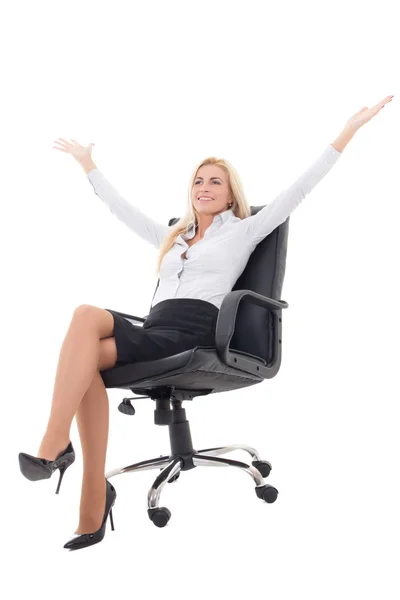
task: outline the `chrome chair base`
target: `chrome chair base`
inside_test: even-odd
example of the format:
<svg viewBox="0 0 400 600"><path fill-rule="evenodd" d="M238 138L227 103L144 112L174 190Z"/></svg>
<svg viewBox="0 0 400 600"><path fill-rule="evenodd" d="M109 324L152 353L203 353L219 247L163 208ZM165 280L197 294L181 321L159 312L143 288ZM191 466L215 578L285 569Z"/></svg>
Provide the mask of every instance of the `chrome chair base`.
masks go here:
<svg viewBox="0 0 400 600"><path fill-rule="evenodd" d="M272 486L265 484L260 468L266 478L272 468L271 464L266 461L261 461L259 454L254 448L246 445L230 445L194 451L192 458L193 466L233 466L247 472L256 484L255 490L258 497L269 503L275 502L279 491ZM163 527L168 522L171 515L170 511L164 507L159 507L160 494L166 483L174 481L178 478L184 464L183 458L176 456L165 456L160 457L135 463L131 465L109 471L105 476L107 479L123 473L162 468L160 473L155 480L148 493L148 514L151 520L159 527ZM244 450L252 457L252 465L242 462L225 458L217 457L235 450Z"/></svg>

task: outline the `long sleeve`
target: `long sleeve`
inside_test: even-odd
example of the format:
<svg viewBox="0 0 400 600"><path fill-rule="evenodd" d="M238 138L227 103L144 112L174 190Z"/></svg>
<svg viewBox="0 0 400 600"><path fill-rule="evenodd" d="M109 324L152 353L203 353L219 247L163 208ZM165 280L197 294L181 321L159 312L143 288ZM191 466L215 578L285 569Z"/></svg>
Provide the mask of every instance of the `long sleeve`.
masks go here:
<svg viewBox="0 0 400 600"><path fill-rule="evenodd" d="M128 226L132 231L157 248L159 248L165 236L169 230L169 226L157 222L148 216L138 208L129 202L113 187L100 170L96 168L90 171L87 175L88 180L92 185L95 193L108 207L113 215Z"/></svg>
<svg viewBox="0 0 400 600"><path fill-rule="evenodd" d="M295 210L302 201L324 177L343 154L329 144L318 158L293 184L278 195L271 203L267 205L255 214L243 220L244 225L246 228L246 236L252 240L256 245L287 219L291 213Z"/></svg>

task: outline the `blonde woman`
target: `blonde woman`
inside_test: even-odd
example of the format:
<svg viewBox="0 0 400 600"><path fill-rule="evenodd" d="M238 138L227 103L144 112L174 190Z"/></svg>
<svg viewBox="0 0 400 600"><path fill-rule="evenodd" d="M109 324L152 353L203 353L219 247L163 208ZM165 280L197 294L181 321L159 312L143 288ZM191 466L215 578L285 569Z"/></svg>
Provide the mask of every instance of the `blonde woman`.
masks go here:
<svg viewBox="0 0 400 600"><path fill-rule="evenodd" d="M60 473L57 494L65 471L76 459L70 436L71 421L76 417L83 454L83 477L81 493L79 523L74 537L63 547L76 550L103 540L108 515L113 529L112 508L116 499L116 490L104 476L108 438L109 413L108 398L101 374L103 370L129 363L160 358L201 345L213 345L218 312L224 297L233 287L257 244L288 218L295 209L340 158L345 147L359 128L373 118L394 96L388 96L371 108L364 107L349 119L340 135L328 146L302 176L256 214L252 216L237 172L227 160L211 157L198 164L191 175L186 211L178 223L171 227L155 221L125 199L108 181L92 160L92 144L83 146L74 140L59 139L53 148L69 154L80 164L95 192L115 216L123 222L135 233L158 249L159 286L153 300L150 312L142 326L135 325L114 311L84 304L76 308L61 348L48 424L36 456L20 452L19 462L22 475L33 481L48 478L58 469Z"/></svg>

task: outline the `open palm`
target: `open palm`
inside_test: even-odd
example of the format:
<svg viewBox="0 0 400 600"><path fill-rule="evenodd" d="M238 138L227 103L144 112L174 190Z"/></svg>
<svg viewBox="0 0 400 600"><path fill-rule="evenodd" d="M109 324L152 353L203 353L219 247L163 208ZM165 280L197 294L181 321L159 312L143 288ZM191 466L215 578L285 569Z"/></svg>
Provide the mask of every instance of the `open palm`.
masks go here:
<svg viewBox="0 0 400 600"><path fill-rule="evenodd" d="M95 144L91 143L87 146L83 146L76 141L70 138L70 142L62 138L57 138L59 139L53 143L57 145L52 147L61 151L69 153L79 162L91 156L91 152L94 145Z"/></svg>
<svg viewBox="0 0 400 600"><path fill-rule="evenodd" d="M363 125L374 117L386 104L392 100L393 96L387 96L382 100L375 105L370 108L364 107L350 118L346 124L348 126L358 129Z"/></svg>

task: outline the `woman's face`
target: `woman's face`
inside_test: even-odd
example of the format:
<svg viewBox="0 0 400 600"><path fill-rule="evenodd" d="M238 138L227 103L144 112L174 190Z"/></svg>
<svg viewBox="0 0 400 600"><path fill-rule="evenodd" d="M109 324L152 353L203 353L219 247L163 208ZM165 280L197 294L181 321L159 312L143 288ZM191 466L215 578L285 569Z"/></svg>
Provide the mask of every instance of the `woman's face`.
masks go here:
<svg viewBox="0 0 400 600"><path fill-rule="evenodd" d="M215 215L228 209L229 205L232 201L228 183L228 176L225 171L221 167L214 165L202 165L197 172L192 191L192 202L193 206L200 214ZM202 201L198 199L204 196L211 199Z"/></svg>

